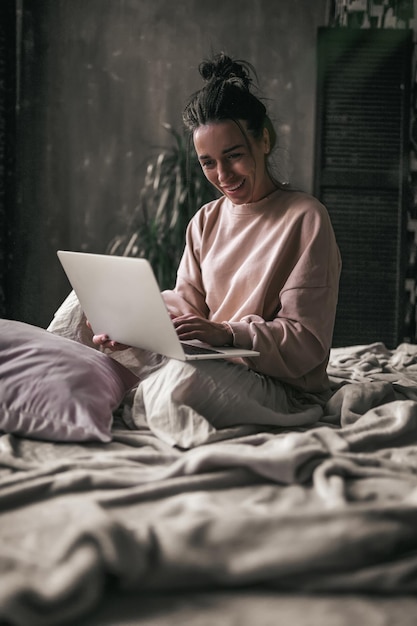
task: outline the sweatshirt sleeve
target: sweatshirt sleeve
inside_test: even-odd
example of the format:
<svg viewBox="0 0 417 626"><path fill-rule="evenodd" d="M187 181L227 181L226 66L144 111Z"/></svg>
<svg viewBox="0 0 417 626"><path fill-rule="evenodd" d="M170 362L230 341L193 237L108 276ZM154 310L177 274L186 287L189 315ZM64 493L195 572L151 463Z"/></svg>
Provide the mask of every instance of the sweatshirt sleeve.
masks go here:
<svg viewBox="0 0 417 626"><path fill-rule="evenodd" d="M246 361L250 367L260 372L292 383L296 382L302 387L309 387L308 379L312 372L325 370L332 340L338 293L338 288L341 265L339 252L328 215L308 212L294 230L294 240L292 256L292 267L285 282L278 295L279 307L274 318L267 321L258 315L247 315L240 320L229 322L234 338L234 346L245 348L252 348L260 352L260 357Z"/></svg>

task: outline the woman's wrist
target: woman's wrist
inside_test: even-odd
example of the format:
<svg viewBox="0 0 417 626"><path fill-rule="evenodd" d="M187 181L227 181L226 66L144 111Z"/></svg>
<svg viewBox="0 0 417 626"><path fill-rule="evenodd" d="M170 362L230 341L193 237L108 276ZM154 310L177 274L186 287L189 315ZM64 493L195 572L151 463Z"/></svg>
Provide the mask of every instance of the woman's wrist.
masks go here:
<svg viewBox="0 0 417 626"><path fill-rule="evenodd" d="M227 336L227 337L226 341L224 345L228 345L233 346L234 340L233 332L228 322L223 322L221 323L226 332Z"/></svg>

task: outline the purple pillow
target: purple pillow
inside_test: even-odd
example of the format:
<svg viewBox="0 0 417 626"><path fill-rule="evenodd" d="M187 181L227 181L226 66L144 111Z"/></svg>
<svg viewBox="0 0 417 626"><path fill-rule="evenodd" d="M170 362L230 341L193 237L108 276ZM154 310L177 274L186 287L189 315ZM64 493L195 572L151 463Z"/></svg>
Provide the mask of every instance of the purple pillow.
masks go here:
<svg viewBox="0 0 417 626"><path fill-rule="evenodd" d="M107 442L111 440L112 413L120 404L126 392L138 382L138 378L127 369L106 354L72 340L61 337L41 328L21 322L2 319L0 323L0 430L32 438L54 441L80 441L93 440Z"/></svg>

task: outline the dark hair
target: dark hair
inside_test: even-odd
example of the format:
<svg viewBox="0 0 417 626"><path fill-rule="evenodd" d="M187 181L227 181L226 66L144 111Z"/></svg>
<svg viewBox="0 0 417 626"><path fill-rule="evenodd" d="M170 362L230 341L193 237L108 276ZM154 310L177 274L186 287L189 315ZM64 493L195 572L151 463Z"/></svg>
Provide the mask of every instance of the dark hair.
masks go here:
<svg viewBox="0 0 417 626"><path fill-rule="evenodd" d="M256 139L261 139L264 127L269 131L271 150L276 142L276 134L263 102L252 93L253 80L251 74L256 78L256 72L250 63L240 60L234 60L222 52L210 60L204 60L199 67L200 74L206 83L201 89L192 95L183 112L183 121L186 129L192 133L200 126L212 122L216 122L228 119L236 121L245 119L248 129Z"/></svg>

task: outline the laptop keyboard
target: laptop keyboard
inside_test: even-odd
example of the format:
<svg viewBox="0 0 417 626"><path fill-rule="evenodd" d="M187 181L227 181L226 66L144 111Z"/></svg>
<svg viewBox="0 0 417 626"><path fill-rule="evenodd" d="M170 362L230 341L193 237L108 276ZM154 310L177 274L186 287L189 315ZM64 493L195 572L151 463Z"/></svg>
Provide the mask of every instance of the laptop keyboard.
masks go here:
<svg viewBox="0 0 417 626"><path fill-rule="evenodd" d="M202 354L200 355L209 354L220 354L221 352L217 350L203 347L192 344L188 344L183 342L181 342L181 344L184 350L185 354L190 355L197 355Z"/></svg>

